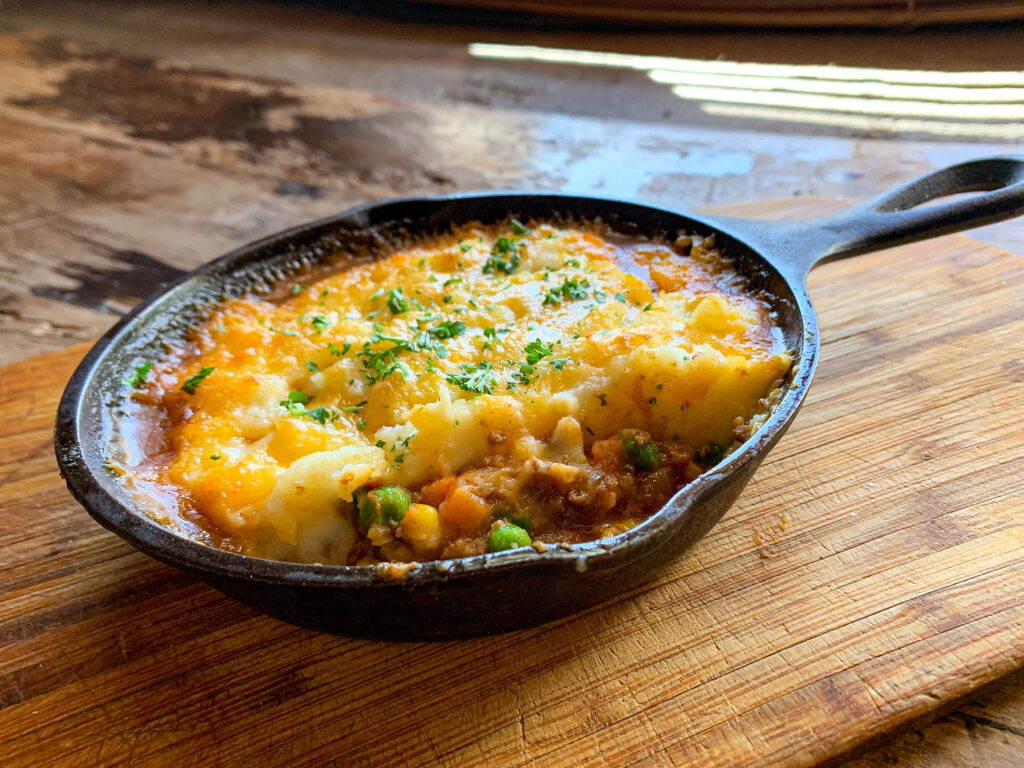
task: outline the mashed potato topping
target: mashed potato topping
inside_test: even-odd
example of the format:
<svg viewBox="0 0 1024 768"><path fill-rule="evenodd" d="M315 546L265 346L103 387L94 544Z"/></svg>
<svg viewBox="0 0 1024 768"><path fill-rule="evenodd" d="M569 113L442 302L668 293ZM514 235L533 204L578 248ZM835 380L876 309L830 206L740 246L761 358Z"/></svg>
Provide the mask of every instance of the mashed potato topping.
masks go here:
<svg viewBox="0 0 1024 768"><path fill-rule="evenodd" d="M422 560L615 535L654 512L676 489L716 462L734 441L745 439L751 418L764 411L791 363L765 302L747 291L707 238L682 237L672 243L625 237L596 226L558 226L513 220L495 226L471 225L403 248L375 261L299 278L272 297L251 296L227 301L178 350L135 371L133 400L150 415L135 418L150 425L144 456L128 473L136 488L171 491L173 517L217 546L275 559L345 564Z"/></svg>

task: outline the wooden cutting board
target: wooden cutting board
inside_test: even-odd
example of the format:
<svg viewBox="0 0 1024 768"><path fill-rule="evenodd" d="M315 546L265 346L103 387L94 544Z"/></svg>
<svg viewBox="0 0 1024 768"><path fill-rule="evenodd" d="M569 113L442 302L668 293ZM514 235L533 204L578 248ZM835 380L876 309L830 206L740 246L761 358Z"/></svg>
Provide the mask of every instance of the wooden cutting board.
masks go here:
<svg viewBox="0 0 1024 768"><path fill-rule="evenodd" d="M823 266L811 276L824 342L821 367L805 408L740 500L708 537L645 586L580 616L504 636L435 644L390 644L318 635L256 614L186 575L143 556L95 524L66 492L52 456L51 429L58 395L85 347L49 354L0 369L0 763L7 767L49 765L408 765L811 766L845 754L880 734L931 716L1024 662L1024 260L960 235ZM824 210L807 202L803 214Z"/></svg>

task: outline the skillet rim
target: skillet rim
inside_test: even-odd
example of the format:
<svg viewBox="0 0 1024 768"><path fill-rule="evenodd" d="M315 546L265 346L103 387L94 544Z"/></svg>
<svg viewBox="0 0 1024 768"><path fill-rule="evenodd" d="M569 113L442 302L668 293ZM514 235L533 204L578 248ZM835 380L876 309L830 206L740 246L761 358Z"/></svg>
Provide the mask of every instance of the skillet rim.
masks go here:
<svg viewBox="0 0 1024 768"><path fill-rule="evenodd" d="M529 190L482 190L439 195L415 195L371 201L334 214L281 230L234 249L177 278L136 305L98 339L77 366L60 399L54 433L55 448L59 469L72 495L96 521L148 555L185 569L222 577L271 584L341 588L408 589L470 579L482 572L489 574L528 567L557 567L579 571L620 568L634 549L639 556L663 545L676 528L684 527L686 514L713 496L718 486L753 462L752 472L788 427L805 398L818 361L820 346L816 315L803 286L792 274L734 230L733 221L627 198ZM402 220L396 216L371 222L372 214L391 207L438 206L498 198L511 200L546 199L570 209L580 202L642 209L656 216L683 220L724 236L742 247L789 289L799 321L800 344L786 392L759 429L718 465L675 493L658 511L632 529L614 537L564 546L551 546L543 553L531 548L420 563L401 578L386 578L382 566L350 566L307 564L266 559L225 551L188 538L150 518L141 507L127 505L110 492L90 465L83 447L82 430L94 432L97 449L103 441L99 423L89 421L85 397L97 384L98 368L138 324L144 329L161 316L154 306L207 275L230 274L227 265L264 250L268 260L280 255L289 244L349 222L372 227ZM99 387L105 403L113 394ZM775 296L776 301L789 302L789 298Z"/></svg>

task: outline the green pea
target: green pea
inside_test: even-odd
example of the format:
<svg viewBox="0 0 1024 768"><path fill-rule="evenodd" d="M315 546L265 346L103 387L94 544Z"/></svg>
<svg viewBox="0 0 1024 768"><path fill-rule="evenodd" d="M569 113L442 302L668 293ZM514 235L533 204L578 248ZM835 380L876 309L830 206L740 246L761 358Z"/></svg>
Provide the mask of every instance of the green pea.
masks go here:
<svg viewBox="0 0 1024 768"><path fill-rule="evenodd" d="M394 486L387 486L371 492L371 496L375 494L378 500L381 519L384 524L401 521L412 502L410 493L405 488Z"/></svg>
<svg viewBox="0 0 1024 768"><path fill-rule="evenodd" d="M384 525L402 520L411 503L411 496L406 489L395 486L390 486L372 490L364 488L357 490L354 497L360 529L365 533L375 522Z"/></svg>
<svg viewBox="0 0 1024 768"><path fill-rule="evenodd" d="M531 520L524 516L516 514L508 515L508 522L518 526L528 532L532 529L533 525Z"/></svg>
<svg viewBox="0 0 1024 768"><path fill-rule="evenodd" d="M527 531L517 525L510 523L504 523L490 531L488 538L488 547L490 552L501 552L531 545L532 541Z"/></svg>
<svg viewBox="0 0 1024 768"><path fill-rule="evenodd" d="M507 509L495 515L495 519L504 523L511 523L529 532L533 529L533 524L530 518L520 513L513 509Z"/></svg>
<svg viewBox="0 0 1024 768"><path fill-rule="evenodd" d="M626 457L633 465L637 469L641 471L649 471L658 467L661 460L660 451L656 443L652 440L641 446L637 444L633 437L625 437L623 441L623 446Z"/></svg>

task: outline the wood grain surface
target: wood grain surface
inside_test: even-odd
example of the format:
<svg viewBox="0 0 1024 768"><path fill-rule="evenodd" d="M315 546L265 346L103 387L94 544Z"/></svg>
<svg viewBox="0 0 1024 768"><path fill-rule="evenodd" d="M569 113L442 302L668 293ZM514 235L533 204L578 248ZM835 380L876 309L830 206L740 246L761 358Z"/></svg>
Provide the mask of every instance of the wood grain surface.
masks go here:
<svg viewBox="0 0 1024 768"><path fill-rule="evenodd" d="M494 638L431 644L374 643L315 634L255 614L190 577L148 559L100 528L70 499L56 472L51 446L52 415L59 392L85 347L44 355L0 369L0 650L0 752L6 765L351 765L764 765L811 766L838 758L880 734L924 719L1024 664L1024 525L1018 517L1024 486L1024 261L962 235L823 266L810 280L824 341L821 367L804 410L736 505L706 539L649 583L612 602L570 619ZM759 205L759 212L820 213L836 207L826 201L804 201L800 207Z"/></svg>

